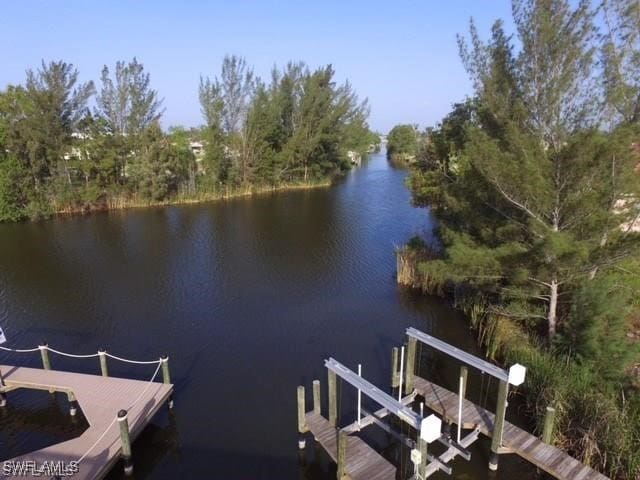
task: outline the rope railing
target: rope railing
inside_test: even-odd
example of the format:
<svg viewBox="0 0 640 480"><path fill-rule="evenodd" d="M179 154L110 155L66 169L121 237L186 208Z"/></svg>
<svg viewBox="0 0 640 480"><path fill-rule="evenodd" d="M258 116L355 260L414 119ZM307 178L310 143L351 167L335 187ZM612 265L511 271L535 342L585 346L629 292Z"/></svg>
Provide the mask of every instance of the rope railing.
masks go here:
<svg viewBox="0 0 640 480"><path fill-rule="evenodd" d="M171 381L169 366L169 357L164 355L157 360L147 361L132 360L109 353L105 350L100 350L96 353L88 354L73 354L52 348L45 343L30 349L17 349L6 347L0 345L0 350L15 353L31 353L39 351L42 358L42 362L44 370L51 370L51 363L49 357L49 352L70 358L83 359L99 357L101 374L104 377L109 377L107 357L125 363L141 365L156 365L154 373L127 410L122 409L85 453L74 463L78 465L96 448L117 422L120 426L120 440L122 444L122 456L125 467L125 473L131 473L133 466L131 460L131 440L127 416L127 411L133 409L144 397L148 390L155 381L161 369L162 371L162 382L169 385ZM77 404L74 396L70 393L71 415L75 415ZM169 408L173 409L173 398L170 392L167 400ZM0 393L0 405L4 405L4 393ZM0 373L0 385L4 386Z"/></svg>
<svg viewBox="0 0 640 480"><path fill-rule="evenodd" d="M150 387L154 382L160 370L163 361L164 360L160 359L156 368L152 376L145 387L138 396L132 403L126 411L130 411L143 397ZM80 464L103 439L114 425L118 419L116 415L114 418L101 435L89 448L76 462L76 464Z"/></svg>
<svg viewBox="0 0 640 480"><path fill-rule="evenodd" d="M145 361L135 360L129 359L112 354L106 351L101 351L91 354L73 354L55 349L45 344L29 349L17 349L0 346L0 350L15 353L29 353L46 350L62 356L79 359L92 358L96 358L103 354L115 360L127 363L143 365L158 364L162 363L162 358L157 360Z"/></svg>

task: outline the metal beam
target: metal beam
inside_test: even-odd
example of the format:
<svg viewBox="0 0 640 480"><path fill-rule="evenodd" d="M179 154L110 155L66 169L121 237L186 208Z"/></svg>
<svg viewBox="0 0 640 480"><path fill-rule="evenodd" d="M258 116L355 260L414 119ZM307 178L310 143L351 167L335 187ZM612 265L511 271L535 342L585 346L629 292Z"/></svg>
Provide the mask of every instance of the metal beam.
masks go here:
<svg viewBox="0 0 640 480"><path fill-rule="evenodd" d="M389 415L389 410L382 408L374 412L370 415L366 413L361 419L360 426L357 421L356 421L351 424L341 428L350 434L357 432L376 422L372 419L372 415L376 416L379 420ZM415 399L418 393L414 391L410 395L403 397L401 402L405 405L410 405Z"/></svg>
<svg viewBox="0 0 640 480"><path fill-rule="evenodd" d="M503 381L508 383L508 371L505 370L491 363L470 354L432 336L418 330L412 327L408 327L406 333L409 337L414 338L464 363Z"/></svg>
<svg viewBox="0 0 640 480"><path fill-rule="evenodd" d="M422 417L411 409L407 407L357 374L334 359L330 357L325 363L325 367L332 372L339 376L367 396L385 408L390 412L417 430L420 431Z"/></svg>

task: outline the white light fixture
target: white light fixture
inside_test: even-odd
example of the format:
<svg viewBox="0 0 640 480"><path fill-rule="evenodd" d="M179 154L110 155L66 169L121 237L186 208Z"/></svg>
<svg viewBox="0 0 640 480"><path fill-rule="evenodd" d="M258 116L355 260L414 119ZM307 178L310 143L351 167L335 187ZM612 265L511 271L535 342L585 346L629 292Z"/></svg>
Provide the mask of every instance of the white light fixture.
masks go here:
<svg viewBox="0 0 640 480"><path fill-rule="evenodd" d="M420 437L428 443L431 443L440 438L441 434L442 420L436 416L432 414L422 420L420 430Z"/></svg>
<svg viewBox="0 0 640 480"><path fill-rule="evenodd" d="M515 386L519 386L524 382L526 374L526 367L517 363L510 367L508 377L508 381L511 385Z"/></svg>

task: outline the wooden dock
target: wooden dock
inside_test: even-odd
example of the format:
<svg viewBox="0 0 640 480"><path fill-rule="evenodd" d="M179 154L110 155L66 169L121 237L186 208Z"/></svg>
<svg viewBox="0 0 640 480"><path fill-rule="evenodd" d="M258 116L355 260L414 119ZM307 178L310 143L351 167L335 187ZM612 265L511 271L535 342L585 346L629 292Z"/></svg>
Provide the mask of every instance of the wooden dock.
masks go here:
<svg viewBox="0 0 640 480"><path fill-rule="evenodd" d="M118 460L122 452L119 425L114 420L119 410L123 409L128 410L128 422L132 441L137 437L159 409L171 396L174 386L169 384L50 370L10 366L0 366L4 376L5 386L3 392L24 388L63 392L75 398L89 425L88 429L78 437L8 460L14 462L36 462L36 464L63 462L68 465L84 457L78 465L78 472L73 475L74 480L95 479L103 478ZM49 478L43 474L39 478Z"/></svg>
<svg viewBox="0 0 640 480"><path fill-rule="evenodd" d="M517 454L551 475L561 480L609 480L607 477L580 462L554 446L547 444L528 432L517 427L509 422L505 422L503 434L503 446L500 453L512 453ZM440 415L449 422L457 425L458 405L458 395L421 377L415 376L415 388L418 394L425 398L425 406ZM494 414L467 400L463 400L462 415L464 429L478 429L483 434L491 438L494 422Z"/></svg>
<svg viewBox="0 0 640 480"><path fill-rule="evenodd" d="M389 462L360 438L352 436L347 436L347 445L345 459L345 472L351 480L396 480L396 467ZM326 419L317 413L309 412L306 416L306 425L315 438L334 461L337 462L337 442L338 430Z"/></svg>

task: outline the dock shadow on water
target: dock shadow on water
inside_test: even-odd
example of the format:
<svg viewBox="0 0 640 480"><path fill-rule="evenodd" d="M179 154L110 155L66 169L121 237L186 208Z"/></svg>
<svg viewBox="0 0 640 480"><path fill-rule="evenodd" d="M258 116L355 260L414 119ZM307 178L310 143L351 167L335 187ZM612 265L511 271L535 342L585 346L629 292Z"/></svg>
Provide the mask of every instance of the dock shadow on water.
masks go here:
<svg viewBox="0 0 640 480"><path fill-rule="evenodd" d="M395 284L395 248L416 233L429 234L432 226L426 211L412 208L404 182L406 170L391 168L383 155L376 155L331 188L287 192L202 204L105 213L79 218L60 218L45 222L0 225L0 321L13 347L30 347L44 341L61 350L82 354L104 348L123 357L147 360L170 354L175 393L175 419L164 408L132 446L136 479L220 478L325 480L335 478L335 467L310 441L303 455L297 451L295 386L327 377L322 361L330 356L353 368L361 362L365 378L384 389L389 385L391 347L401 344L405 327L414 326L468 350L476 345L464 319L440 300L400 290ZM490 477L487 468L488 445L483 441L473 452L471 462L455 461L453 479L517 478L523 480L536 478L535 468L515 458L502 457L498 476ZM42 432L29 431L30 405L26 403L5 418L0 453L2 460L15 456L11 441L32 449L41 447ZM98 365L56 357L53 368L99 374ZM343 391L341 414L345 424L355 419L355 392ZM109 374L147 380L152 372L115 364ZM38 366L39 355L18 357L2 352L0 363ZM47 428L59 428L63 440L68 414L64 407L57 422L55 412L45 414ZM385 435L370 440L389 457L402 461ZM443 361L434 373L454 383L458 368ZM108 478L123 478L121 465L116 466ZM10 392L10 408L17 408L18 396ZM471 395L478 382L470 378Z"/></svg>

